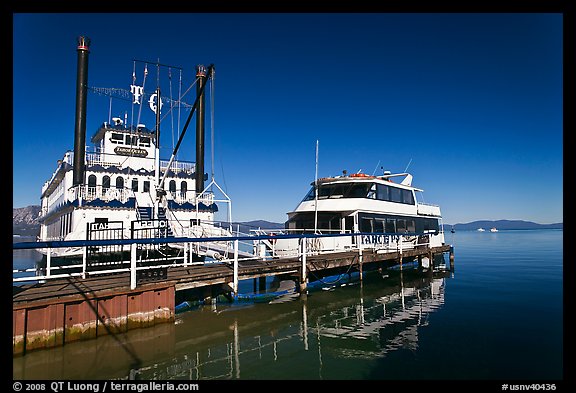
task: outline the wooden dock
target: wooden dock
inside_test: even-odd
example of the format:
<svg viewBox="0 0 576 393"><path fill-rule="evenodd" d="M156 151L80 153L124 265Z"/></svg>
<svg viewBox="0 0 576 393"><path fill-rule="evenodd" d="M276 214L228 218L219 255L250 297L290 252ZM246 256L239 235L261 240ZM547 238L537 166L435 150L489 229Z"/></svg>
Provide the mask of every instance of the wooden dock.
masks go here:
<svg viewBox="0 0 576 393"><path fill-rule="evenodd" d="M232 263L209 263L194 265L169 267L162 278L143 280L132 290L130 273L126 272L82 278L78 277L56 278L42 283L13 287L13 355L23 354L27 351L58 346L72 341L95 338L101 335L118 333L137 328L174 321L176 294L181 291L193 290L200 291L201 297L208 298L233 290L234 281L281 275L293 277L297 289L305 290L307 282L323 276L345 271L363 271L389 267L400 263L404 260L426 257L433 261L435 255L450 252L450 263L452 268L453 258L451 245L445 245L438 247L409 249L398 252L379 253L369 249L313 255L309 255L304 259L296 257L290 258L238 261L237 278Z"/></svg>

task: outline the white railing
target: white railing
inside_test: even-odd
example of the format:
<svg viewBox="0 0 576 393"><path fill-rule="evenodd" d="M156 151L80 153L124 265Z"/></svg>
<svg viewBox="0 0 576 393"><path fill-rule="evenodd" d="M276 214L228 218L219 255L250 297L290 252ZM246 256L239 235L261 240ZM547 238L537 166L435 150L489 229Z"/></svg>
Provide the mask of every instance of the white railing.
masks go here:
<svg viewBox="0 0 576 393"><path fill-rule="evenodd" d="M134 197L134 191L128 188L104 187L100 185L95 186L79 185L69 189L69 200L75 200L81 198L86 201L92 201L98 199L107 202L114 200L118 200L124 204L129 198Z"/></svg>
<svg viewBox="0 0 576 393"><path fill-rule="evenodd" d="M99 165L105 167L110 167L114 166L115 167L122 168L122 163L117 161L119 160L117 155L108 154L108 155L112 156L115 160L106 160L106 153L86 153L86 166Z"/></svg>
<svg viewBox="0 0 576 393"><path fill-rule="evenodd" d="M214 203L214 194L211 192L206 192L201 194L197 197L198 203L202 203L208 206Z"/></svg>
<svg viewBox="0 0 576 393"><path fill-rule="evenodd" d="M369 235L358 235L342 237L338 236L322 237L312 237L306 239L307 250L313 255L345 251L352 251L362 249L373 249L376 253L399 252L403 250L412 249L422 246L430 246L432 233L425 237L421 237L417 235L381 233L376 233ZM265 243L271 252L272 257L293 257L298 255L300 245L297 239L289 239L281 238L279 239L270 241L271 245Z"/></svg>
<svg viewBox="0 0 576 393"><path fill-rule="evenodd" d="M196 192L191 190L186 191L168 191L169 194L172 200L177 203L180 204L188 202L194 204L197 202L202 203L208 206L214 203L214 193L204 193L196 197Z"/></svg>
<svg viewBox="0 0 576 393"><path fill-rule="evenodd" d="M191 191L169 191L173 201L179 204L185 203L188 202L190 203L194 203L194 200L195 192Z"/></svg>
<svg viewBox="0 0 576 393"><path fill-rule="evenodd" d="M174 173L178 173L182 171L189 173L193 173L195 170L195 163L182 161L173 161L170 167L170 168ZM166 170L168 167L169 161L167 160L160 160L160 166L161 170Z"/></svg>
<svg viewBox="0 0 576 393"><path fill-rule="evenodd" d="M109 167L114 166L122 169L122 162L124 162L126 157L121 157L115 154L110 154L94 152L88 153L87 151L86 156L86 165L100 165L104 167ZM169 169L176 173L182 172L193 173L195 169L195 163L183 161L173 161ZM161 170L167 170L169 161L167 160L160 160L160 166ZM141 159L153 160L153 158L147 157L138 157ZM119 157L124 159L119 162Z"/></svg>
<svg viewBox="0 0 576 393"><path fill-rule="evenodd" d="M250 236L196 237L192 238L165 238L164 242L174 248L180 250L178 255L169 255L155 259L138 260L137 245L150 243L157 244L159 239L119 239L83 241L65 241L55 245L43 242L37 244L13 243L13 249L44 249L47 254L46 266L40 274L36 269L13 270L13 278L13 283L21 282L40 281L57 278L78 276L84 277L124 272L130 272L130 289L136 288L136 272L142 270L186 266L198 264L215 263L215 261L194 262L193 257L194 253L214 258L218 253L218 262L233 265L233 287L236 295L238 290L239 271L238 266L240 260L266 260L269 264L278 259L279 253L270 257L259 255L256 246L253 254L242 253L240 249L240 241L253 240L255 244L264 240L274 241L275 236L257 236L255 240ZM430 249L430 242L419 243L420 234L373 234L303 235L282 235L278 242L287 240L295 244L293 252L283 257L297 257L300 263L301 284L307 282L307 258L321 253L315 245L319 241L324 242L331 238L340 238L339 244L345 246L328 251L324 249L322 253L348 251L357 251L361 262L363 253L370 250L376 253L385 253L398 252L401 264L403 251L420 246ZM105 247L111 245L120 248L115 250L129 251L130 260L118 260L110 263L108 270L87 271L88 247ZM83 247L82 257L75 264L63 266L52 266L53 248L65 248L68 247ZM36 272L36 276L14 277L24 272ZM63 269L72 269L75 271L61 274L53 273ZM138 266L138 262L147 262L145 266ZM148 262L158 262L150 267ZM223 246L225 254L220 254Z"/></svg>
<svg viewBox="0 0 576 393"><path fill-rule="evenodd" d="M418 214L432 216L439 217L441 216L440 207L437 205L419 202L418 201L417 210Z"/></svg>
<svg viewBox="0 0 576 393"><path fill-rule="evenodd" d="M78 185L68 189L68 194L66 198L60 198L61 202L68 201L74 201L80 198L85 201L91 201L99 199L105 202L109 202L113 200L118 200L123 203L124 203L130 198L134 196L134 192L128 188L119 189L112 187ZM38 217L44 217L60 207L61 203L51 203L52 207L49 209L46 207L42 207Z"/></svg>

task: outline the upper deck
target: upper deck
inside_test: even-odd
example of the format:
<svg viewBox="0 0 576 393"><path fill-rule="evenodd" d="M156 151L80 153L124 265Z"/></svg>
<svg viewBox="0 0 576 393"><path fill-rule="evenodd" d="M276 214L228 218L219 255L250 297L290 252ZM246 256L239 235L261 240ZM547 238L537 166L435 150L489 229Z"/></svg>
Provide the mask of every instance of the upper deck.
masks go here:
<svg viewBox="0 0 576 393"><path fill-rule="evenodd" d="M104 122L92 136L91 141L94 145L91 152L87 147L85 158L85 164L88 171L94 167L113 170L123 170L129 168L135 171L145 171L150 172L155 169L156 141L156 134L141 124L136 127L126 127L119 119L115 118L115 124ZM65 177L65 173L73 168L74 158L74 152L68 150L58 162L58 166L49 180L44 183L42 190L42 197L51 194ZM168 169L169 160L159 160L161 174L169 169L174 175L185 175L192 176L195 172L195 163L187 161L173 161Z"/></svg>
<svg viewBox="0 0 576 393"><path fill-rule="evenodd" d="M423 192L423 190L411 186L412 176L406 173L392 175L372 176L361 174L355 174L348 176L341 176L318 179L305 197L295 210L288 215L299 212L314 211L338 211L345 212L360 211L381 212L410 215L422 215L436 217L441 217L440 207L436 205L425 204L416 200L416 192ZM406 176L402 182L396 183L392 181L390 177Z"/></svg>

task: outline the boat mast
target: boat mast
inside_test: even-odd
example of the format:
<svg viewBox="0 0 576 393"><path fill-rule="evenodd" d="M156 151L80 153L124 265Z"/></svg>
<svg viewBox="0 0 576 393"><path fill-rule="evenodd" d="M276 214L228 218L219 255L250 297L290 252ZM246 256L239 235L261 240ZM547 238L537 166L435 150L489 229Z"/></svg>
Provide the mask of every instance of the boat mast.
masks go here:
<svg viewBox="0 0 576 393"><path fill-rule="evenodd" d="M160 99L161 95L159 86L157 86L156 93L156 130L155 158L155 177L156 189L159 190L160 180L160 154L159 150L160 138L160 114L161 110ZM161 195L156 195L155 202L155 208L156 218L159 219L159 202ZM167 173L169 168L166 168Z"/></svg>
<svg viewBox="0 0 576 393"><path fill-rule="evenodd" d="M197 75L198 80L197 87L197 96L199 99L197 108L196 127L196 157L195 180L195 187L197 196L203 192L204 188L204 150L205 132L204 128L205 106L205 102L204 87L206 83L206 76L207 74L206 67L202 65L197 65Z"/></svg>

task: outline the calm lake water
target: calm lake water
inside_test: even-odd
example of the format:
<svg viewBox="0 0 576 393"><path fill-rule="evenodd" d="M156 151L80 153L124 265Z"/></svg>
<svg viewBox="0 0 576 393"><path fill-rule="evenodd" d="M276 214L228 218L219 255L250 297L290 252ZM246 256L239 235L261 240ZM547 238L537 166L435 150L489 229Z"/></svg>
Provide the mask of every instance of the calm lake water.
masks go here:
<svg viewBox="0 0 576 393"><path fill-rule="evenodd" d="M410 269L368 273L362 283L355 282L334 288L314 290L305 297L289 297L269 303L217 304L177 314L176 322L83 342L71 343L58 348L30 353L13 359L13 379L142 379L179 380L236 379L269 380L282 379L447 380L526 380L541 382L563 379L563 230L525 230L518 231L446 233L446 241L455 246L455 271L451 274L429 276ZM34 255L14 253L13 266L20 268L34 260Z"/></svg>

